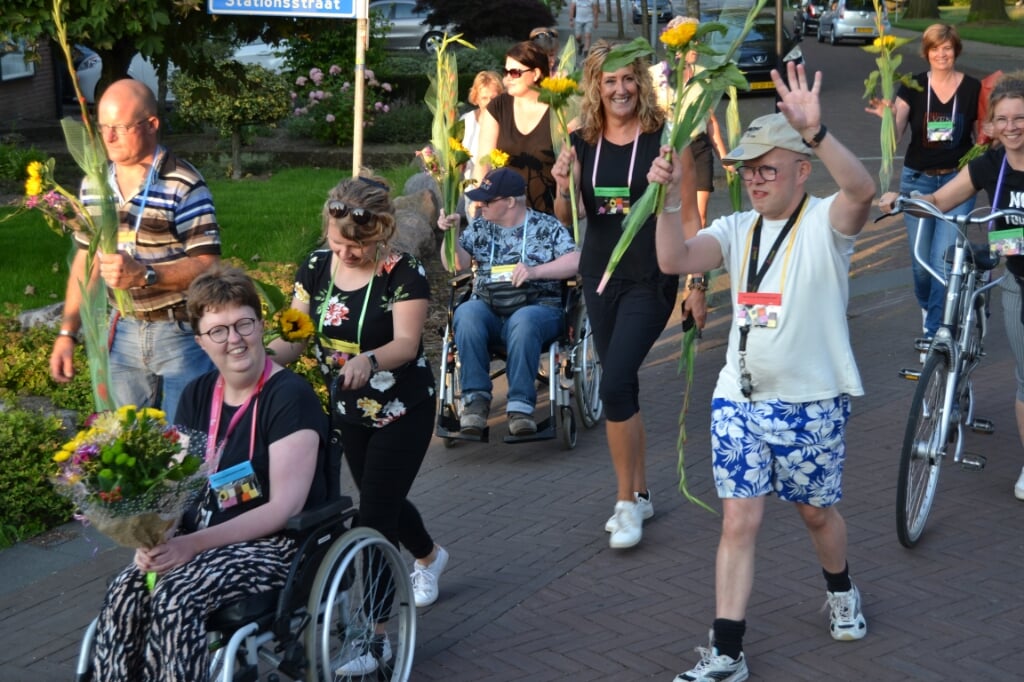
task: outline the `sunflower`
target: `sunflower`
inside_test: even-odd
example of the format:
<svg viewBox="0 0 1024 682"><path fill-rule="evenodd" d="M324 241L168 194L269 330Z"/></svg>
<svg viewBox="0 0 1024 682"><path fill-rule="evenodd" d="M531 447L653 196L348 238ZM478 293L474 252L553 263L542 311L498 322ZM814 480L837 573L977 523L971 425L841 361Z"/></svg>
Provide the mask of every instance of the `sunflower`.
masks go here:
<svg viewBox="0 0 1024 682"><path fill-rule="evenodd" d="M290 308L282 313L280 319L280 335L285 341L292 342L301 341L310 337L315 332L311 318L303 312L293 308Z"/></svg>
<svg viewBox="0 0 1024 682"><path fill-rule="evenodd" d="M665 31L661 34L660 41L665 44L668 48L679 51L685 49L697 32L699 25L699 20L689 17L677 16L670 21Z"/></svg>

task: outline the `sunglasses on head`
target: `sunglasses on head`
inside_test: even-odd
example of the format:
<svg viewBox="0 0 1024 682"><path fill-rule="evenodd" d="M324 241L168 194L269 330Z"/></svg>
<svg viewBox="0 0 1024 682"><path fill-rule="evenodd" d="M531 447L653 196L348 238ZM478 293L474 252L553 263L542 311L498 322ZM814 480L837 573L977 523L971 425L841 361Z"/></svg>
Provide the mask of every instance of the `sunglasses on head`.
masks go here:
<svg viewBox="0 0 1024 682"><path fill-rule="evenodd" d="M355 207L351 207L340 201L333 200L328 203L328 211L331 217L337 219L341 219L351 215L352 221L358 225L366 225L372 220L376 218L375 214L363 208Z"/></svg>
<svg viewBox="0 0 1024 682"><path fill-rule="evenodd" d="M507 68L502 70L506 77L510 77L514 79L518 79L524 74L533 70L531 69Z"/></svg>

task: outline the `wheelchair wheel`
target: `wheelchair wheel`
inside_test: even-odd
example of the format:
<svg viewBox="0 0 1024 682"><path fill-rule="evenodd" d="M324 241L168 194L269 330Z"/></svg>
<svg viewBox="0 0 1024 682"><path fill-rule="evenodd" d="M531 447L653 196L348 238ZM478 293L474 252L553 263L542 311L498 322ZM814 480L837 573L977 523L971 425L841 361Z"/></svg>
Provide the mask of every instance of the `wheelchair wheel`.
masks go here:
<svg viewBox="0 0 1024 682"><path fill-rule="evenodd" d="M564 447L569 450L574 449L577 443L577 427L575 417L572 409L567 406L560 407L561 419L561 434Z"/></svg>
<svg viewBox="0 0 1024 682"><path fill-rule="evenodd" d="M305 632L305 646L310 669L306 679L327 682L356 679L374 678L403 682L408 679L411 670L415 643L416 613L408 571L398 550L374 529L357 527L347 532L331 546L317 572L307 606L308 613L315 614Z"/></svg>
<svg viewBox="0 0 1024 682"><path fill-rule="evenodd" d="M600 397L599 389L602 372L600 360L597 354L592 330L585 306L581 303L577 308L574 318L574 325L576 342L574 347L573 374L574 394L580 420L585 428L592 428L603 416L603 403Z"/></svg>

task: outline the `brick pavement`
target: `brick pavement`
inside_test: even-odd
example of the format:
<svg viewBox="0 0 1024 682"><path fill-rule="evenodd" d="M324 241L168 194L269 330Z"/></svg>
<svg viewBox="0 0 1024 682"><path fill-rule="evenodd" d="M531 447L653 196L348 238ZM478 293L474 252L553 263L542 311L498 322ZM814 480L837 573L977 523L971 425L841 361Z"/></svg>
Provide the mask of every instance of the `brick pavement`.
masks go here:
<svg viewBox="0 0 1024 682"><path fill-rule="evenodd" d="M713 612L713 561L720 521L675 493L675 438L682 383L676 374L678 320L672 321L642 370L642 409L648 428L648 471L657 511L637 549L610 551L603 525L614 503L614 480L601 428L581 432L575 451L562 450L558 441L515 446L502 445L502 420L492 422L492 444L433 445L412 494L437 539L451 551L452 560L442 582L442 600L420 614L414 680L667 680L696 660L691 648L704 644ZM849 313L854 348L868 395L854 401L842 510L849 526L851 571L863 594L870 634L859 643L835 643L828 637L822 579L806 534L795 512L775 501L769 503L758 549L758 572L749 611L746 644L753 680L943 680L959 678L1015 679L1021 675L1024 591L1018 577L1024 561L1024 509L1010 491L1022 459L1013 420L1013 373L995 297L987 357L975 376L980 414L996 421L994 436L967 435L967 451L988 455L988 467L978 474L945 467L925 538L915 550L902 549L895 537L895 483L906 412L914 385L897 378L897 370L916 361L909 343L920 319L908 288L907 260L900 228L890 221L869 227L858 243ZM45 548L24 545L0 553L0 680L70 680L81 632L98 608L107 578L128 561L129 553L92 536ZM690 416L687 456L691 490L705 501L715 502L709 468L708 399L723 358L727 323L721 309L714 311L701 346Z"/></svg>

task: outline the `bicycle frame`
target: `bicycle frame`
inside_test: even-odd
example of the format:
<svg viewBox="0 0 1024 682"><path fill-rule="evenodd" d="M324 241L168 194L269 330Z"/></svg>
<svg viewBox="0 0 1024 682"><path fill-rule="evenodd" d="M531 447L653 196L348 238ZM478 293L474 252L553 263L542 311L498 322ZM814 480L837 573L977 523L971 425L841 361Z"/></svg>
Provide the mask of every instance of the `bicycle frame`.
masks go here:
<svg viewBox="0 0 1024 682"><path fill-rule="evenodd" d="M949 370L943 412L946 416L941 429L939 443L948 442L950 429L955 415L958 433L953 462L961 463L963 454L962 424L973 421L973 391L968 384L968 408L966 416L953 406L961 399L960 388L962 383L976 366L979 349L969 348L970 331L977 321L981 324L980 340L987 334L987 319L976 320L978 299L1001 282L1005 275L976 288L978 273L972 259L967 258L970 243L963 231L968 219L956 221L957 234L948 278L933 268L920 252L921 235L926 217L921 216L915 237L914 258L929 274L946 288L943 318L927 353L943 353L948 359Z"/></svg>

